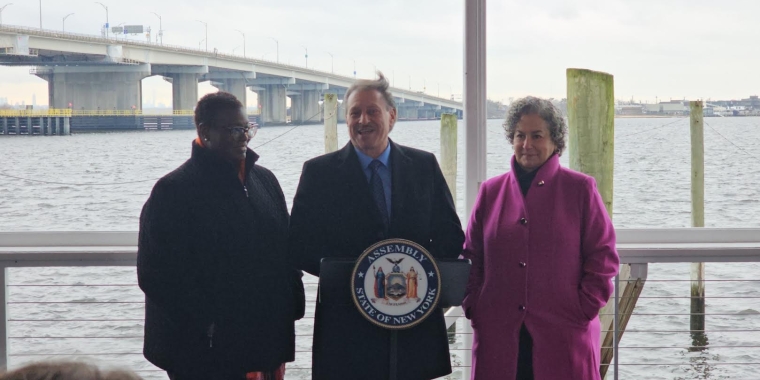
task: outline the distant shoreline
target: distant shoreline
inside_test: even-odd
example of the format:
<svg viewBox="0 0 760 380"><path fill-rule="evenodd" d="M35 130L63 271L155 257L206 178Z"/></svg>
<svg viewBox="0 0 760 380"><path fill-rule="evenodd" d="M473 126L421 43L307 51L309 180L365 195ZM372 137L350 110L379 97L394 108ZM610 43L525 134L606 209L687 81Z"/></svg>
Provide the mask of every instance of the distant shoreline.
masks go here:
<svg viewBox="0 0 760 380"><path fill-rule="evenodd" d="M615 115L615 118L676 118L683 117L685 116L667 115L655 115L642 114L638 115Z"/></svg>

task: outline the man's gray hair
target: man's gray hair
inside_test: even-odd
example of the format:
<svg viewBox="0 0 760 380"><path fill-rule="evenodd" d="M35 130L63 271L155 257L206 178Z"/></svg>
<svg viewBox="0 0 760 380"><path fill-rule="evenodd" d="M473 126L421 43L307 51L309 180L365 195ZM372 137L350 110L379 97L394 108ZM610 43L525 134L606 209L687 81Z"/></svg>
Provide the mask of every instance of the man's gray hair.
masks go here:
<svg viewBox="0 0 760 380"><path fill-rule="evenodd" d="M344 97L344 101L347 101L352 93L367 90L374 90L379 92L382 96L390 109L396 109L396 105L392 94L389 90L390 85L388 81L384 76L382 72L377 71L378 78L373 80L365 79L361 79L354 82L347 90ZM348 112L347 107L345 112Z"/></svg>
<svg viewBox="0 0 760 380"><path fill-rule="evenodd" d="M564 118L561 112L551 101L531 96L515 100L510 106L507 112L506 119L503 125L506 132L507 139L511 145L513 142L517 125L522 117L526 115L537 115L543 119L546 123L553 142L556 146L558 155L561 156L566 146L567 126Z"/></svg>

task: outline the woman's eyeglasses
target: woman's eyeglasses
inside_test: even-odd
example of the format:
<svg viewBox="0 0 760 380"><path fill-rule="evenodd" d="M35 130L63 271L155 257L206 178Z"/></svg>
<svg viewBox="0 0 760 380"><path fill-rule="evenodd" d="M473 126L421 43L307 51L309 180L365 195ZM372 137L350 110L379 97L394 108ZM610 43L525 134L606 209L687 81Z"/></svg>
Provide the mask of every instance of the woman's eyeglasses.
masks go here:
<svg viewBox="0 0 760 380"><path fill-rule="evenodd" d="M232 137L236 139L245 136L249 138L253 138L258 130L258 125L254 123L249 123L245 126L235 126L223 127L228 131Z"/></svg>

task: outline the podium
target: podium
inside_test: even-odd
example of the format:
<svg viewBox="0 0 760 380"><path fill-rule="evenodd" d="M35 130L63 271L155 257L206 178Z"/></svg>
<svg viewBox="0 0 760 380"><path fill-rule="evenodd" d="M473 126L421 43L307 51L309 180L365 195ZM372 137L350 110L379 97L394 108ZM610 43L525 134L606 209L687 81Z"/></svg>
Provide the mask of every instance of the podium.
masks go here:
<svg viewBox="0 0 760 380"><path fill-rule="evenodd" d="M355 301L351 286L354 268L357 264L357 259L339 258L328 258L322 258L320 265L319 290L317 302L326 305L354 305ZM469 260L463 259L435 259L438 268L440 279L440 294L436 308L445 308L461 305L464 298L471 264ZM397 379L399 371L398 364L398 357L397 353L398 329L388 329L390 333L389 378L393 380ZM440 334L446 334L445 330ZM368 319L367 323L371 323Z"/></svg>
<svg viewBox="0 0 760 380"><path fill-rule="evenodd" d="M356 260L344 258L323 258L320 263L319 292L317 302L329 304L353 304L350 288L351 276ZM447 308L461 305L464 298L470 269L470 259L436 259L441 274L442 290L438 307Z"/></svg>

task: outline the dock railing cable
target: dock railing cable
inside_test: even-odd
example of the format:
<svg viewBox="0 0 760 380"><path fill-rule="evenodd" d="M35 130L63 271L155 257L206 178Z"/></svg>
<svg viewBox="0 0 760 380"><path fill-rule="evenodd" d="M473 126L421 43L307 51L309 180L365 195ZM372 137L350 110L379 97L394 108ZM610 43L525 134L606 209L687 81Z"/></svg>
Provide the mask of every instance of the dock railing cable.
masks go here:
<svg viewBox="0 0 760 380"><path fill-rule="evenodd" d="M737 265L729 263L760 263L760 229L684 229L618 229L618 248L622 262L635 265L633 278L644 278L648 283L623 337L616 340L615 371L610 371L607 378L645 378L657 371L685 373L712 371L726 376L760 368L757 352L760 347L760 281L739 268L710 275L722 265ZM136 283L134 271L137 236L136 232L0 232L0 279L5 288L0 305L0 365L14 367L29 361L86 357L131 368L146 378L166 378L162 372L145 361L142 356L143 295ZM711 265L707 280L714 284L707 299L710 304L705 332L689 332L689 288L688 265L672 265L691 262L724 263ZM310 370L312 331L317 279L307 275L304 280L307 291L307 315L297 323L296 361L288 364L288 378L307 378ZM446 315L447 327L459 320L457 333L450 339L454 379L469 379L470 368L463 364L471 352L472 331L460 308L452 308ZM684 277L659 274L683 266Z"/></svg>

